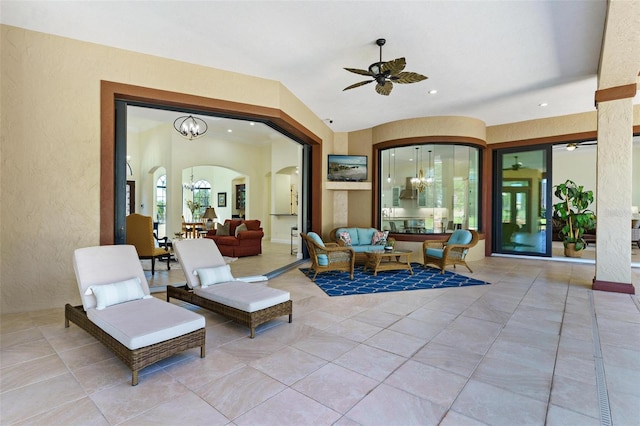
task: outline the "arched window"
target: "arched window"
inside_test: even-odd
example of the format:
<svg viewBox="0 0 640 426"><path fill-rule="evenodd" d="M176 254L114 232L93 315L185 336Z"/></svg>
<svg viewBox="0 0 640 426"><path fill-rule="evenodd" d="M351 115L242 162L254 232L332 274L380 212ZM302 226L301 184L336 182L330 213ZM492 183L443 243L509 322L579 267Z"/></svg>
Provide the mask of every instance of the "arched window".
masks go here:
<svg viewBox="0 0 640 426"><path fill-rule="evenodd" d="M166 182L166 175L161 175L158 179L156 183L156 221L161 224L166 224L166 199L167 195Z"/></svg>
<svg viewBox="0 0 640 426"><path fill-rule="evenodd" d="M194 184L193 197L193 202L200 207L194 212L194 216L198 218L202 217L207 207L210 206L211 190L211 186L209 182L205 180L199 180Z"/></svg>

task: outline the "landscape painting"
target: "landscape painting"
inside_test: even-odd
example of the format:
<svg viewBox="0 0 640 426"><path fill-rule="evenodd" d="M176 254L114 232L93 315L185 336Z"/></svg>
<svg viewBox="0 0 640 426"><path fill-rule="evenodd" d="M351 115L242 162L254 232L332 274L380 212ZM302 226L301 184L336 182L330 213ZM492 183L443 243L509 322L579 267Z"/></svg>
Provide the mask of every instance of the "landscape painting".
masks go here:
<svg viewBox="0 0 640 426"><path fill-rule="evenodd" d="M328 181L352 181L357 182L366 181L367 177L367 156L357 155L340 155L330 154L328 157Z"/></svg>

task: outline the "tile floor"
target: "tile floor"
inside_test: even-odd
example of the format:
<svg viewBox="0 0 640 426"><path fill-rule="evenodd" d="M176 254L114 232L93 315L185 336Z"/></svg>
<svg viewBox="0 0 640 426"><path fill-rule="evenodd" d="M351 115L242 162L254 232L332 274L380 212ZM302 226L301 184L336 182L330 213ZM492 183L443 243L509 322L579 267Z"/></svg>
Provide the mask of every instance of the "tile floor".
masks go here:
<svg viewBox="0 0 640 426"><path fill-rule="evenodd" d="M294 321L290 325L284 317L260 328L255 339L248 339L248 330L212 313L184 305L205 315L207 324L207 356L202 360L196 348L142 370L138 387L130 386L130 372L108 350L75 325L65 330L62 308L0 317L0 423L42 425L142 425L146 424L215 425L599 425L601 413L611 415L611 425L640 425L640 304L636 296L590 291L594 265L493 257L472 263L473 276L493 283L488 286L329 298L296 268L270 281L270 286L290 290L294 305ZM231 263L234 276L268 272L290 252L287 244L279 255L276 251L251 260L245 257ZM157 285L183 281L182 271L174 266L170 272L158 271L151 283ZM632 269L634 284L640 284L640 269ZM598 379L604 377L605 386L598 387Z"/></svg>

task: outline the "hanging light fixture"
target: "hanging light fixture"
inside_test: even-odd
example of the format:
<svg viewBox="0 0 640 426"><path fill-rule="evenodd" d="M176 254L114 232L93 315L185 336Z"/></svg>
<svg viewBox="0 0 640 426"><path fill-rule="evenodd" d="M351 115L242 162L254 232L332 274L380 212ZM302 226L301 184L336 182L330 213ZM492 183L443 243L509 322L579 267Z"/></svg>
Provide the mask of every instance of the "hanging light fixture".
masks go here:
<svg viewBox="0 0 640 426"><path fill-rule="evenodd" d="M208 127L205 121L199 118L189 115L178 117L174 122L174 127L177 132L187 139L192 140L201 136L207 132Z"/></svg>
<svg viewBox="0 0 640 426"><path fill-rule="evenodd" d="M418 172L418 161L417 159L418 147L416 147L416 176L411 179L412 188L419 192L423 192L426 188L428 186L428 182L424 175L422 165L421 154L420 157L420 169Z"/></svg>
<svg viewBox="0 0 640 426"><path fill-rule="evenodd" d="M193 178L193 168L191 168L191 179L189 183L183 183L183 188L189 191L193 192L196 187Z"/></svg>
<svg viewBox="0 0 640 426"><path fill-rule="evenodd" d="M431 185L434 181L434 168L432 162L432 150L428 150L429 156L429 167L426 180L427 185Z"/></svg>

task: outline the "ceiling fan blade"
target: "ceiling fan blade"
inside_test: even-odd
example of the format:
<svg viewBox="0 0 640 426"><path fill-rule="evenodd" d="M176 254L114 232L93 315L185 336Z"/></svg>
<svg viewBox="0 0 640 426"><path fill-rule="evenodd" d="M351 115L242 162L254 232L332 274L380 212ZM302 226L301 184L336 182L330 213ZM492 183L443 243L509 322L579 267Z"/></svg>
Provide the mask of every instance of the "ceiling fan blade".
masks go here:
<svg viewBox="0 0 640 426"><path fill-rule="evenodd" d="M369 71L360 69L350 68L343 68L346 70L353 73L361 75L370 76L371 76L371 73Z"/></svg>
<svg viewBox="0 0 640 426"><path fill-rule="evenodd" d="M362 81L351 85L342 90L344 91L358 87L359 87L372 82L376 80L365 80L367 81Z"/></svg>
<svg viewBox="0 0 640 426"><path fill-rule="evenodd" d="M381 67L383 73L388 71L390 76L396 75L404 69L406 65L406 61L404 57L383 63Z"/></svg>
<svg viewBox="0 0 640 426"><path fill-rule="evenodd" d="M393 88L393 84L389 81L387 81L383 84L377 84L375 88L376 92L382 95L388 96L391 92Z"/></svg>
<svg viewBox="0 0 640 426"><path fill-rule="evenodd" d="M429 78L425 76L417 73L411 72L401 72L397 74L390 77L391 80L395 83L406 84L418 82L422 81Z"/></svg>

